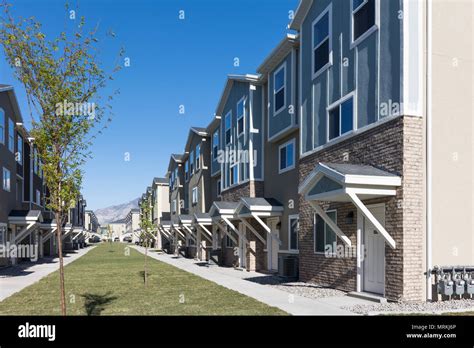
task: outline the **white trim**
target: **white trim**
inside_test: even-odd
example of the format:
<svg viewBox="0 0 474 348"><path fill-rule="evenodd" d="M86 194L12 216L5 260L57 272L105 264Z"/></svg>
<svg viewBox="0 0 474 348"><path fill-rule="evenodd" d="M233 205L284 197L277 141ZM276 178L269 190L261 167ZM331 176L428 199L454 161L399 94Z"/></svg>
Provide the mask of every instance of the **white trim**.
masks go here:
<svg viewBox="0 0 474 348"><path fill-rule="evenodd" d="M311 28L312 37L311 44L311 75L313 80L320 75L325 71L331 67L333 63L332 38L332 2L320 14L312 23ZM319 44L315 48L314 43L314 27L316 23L324 17L328 12L328 26L329 26L328 30L329 50L328 48L329 53L328 62L316 72L313 70L315 69L314 62L314 51L322 45L326 40L324 40Z"/></svg>
<svg viewBox="0 0 474 348"><path fill-rule="evenodd" d="M329 105L326 109L326 143L328 143L332 140L336 139L346 134L350 134L352 132L357 129L357 113L355 101L355 93L356 92L352 91L339 100ZM352 98L352 104L353 108L352 113L353 113L352 118L352 130L348 131L349 132L342 133L342 124L341 105L350 100ZM329 140L329 116L331 111L339 107L339 135Z"/></svg>
<svg viewBox="0 0 474 348"><path fill-rule="evenodd" d="M272 108L273 114L272 116L274 117L280 113L284 110L285 110L287 103L286 99L287 97L287 64L286 60L286 56L285 59L283 63L277 69L273 74L273 89L272 87L273 92L272 96L273 106ZM275 86L275 81L276 81L275 77L283 68L284 70L284 83L282 87L276 91ZM281 109L276 110L276 105L275 100L276 98L276 94L282 90L283 88L284 94L284 103L282 107L279 108Z"/></svg>
<svg viewBox="0 0 474 348"><path fill-rule="evenodd" d="M232 110L229 110L229 112L227 112L224 118L224 147L228 147L227 146L232 144ZM230 117L230 127L228 130L226 124L227 117ZM230 139L228 143L226 138L227 130L231 131L230 132Z"/></svg>
<svg viewBox="0 0 474 348"><path fill-rule="evenodd" d="M353 0L350 0L350 5L351 9L350 16L350 50L356 47L367 38L372 34L378 30L380 26L380 4L379 0L374 0L375 4L374 25L368 29L365 33L355 40L354 39L354 14L359 11L362 7L368 3L368 1L364 0L364 3L359 6L354 12L353 7Z"/></svg>
<svg viewBox="0 0 474 348"><path fill-rule="evenodd" d="M247 107L246 98L247 100L246 96L244 96L237 102L236 107L236 118L237 116L236 122L236 126L237 138L238 140L241 136L246 134L246 105ZM241 133L239 133L238 125L239 123L239 119L242 118L243 120L243 128ZM239 117L238 110L239 109L238 106L241 102L243 105L243 113L241 117Z"/></svg>
<svg viewBox="0 0 474 348"><path fill-rule="evenodd" d="M287 245L288 252L298 252L299 250L299 244L298 235L299 235L298 230L298 228L296 232L297 234L296 245L296 249L291 248L291 220L297 219L298 223L299 226L299 214L293 214L288 216L288 247Z"/></svg>
<svg viewBox="0 0 474 348"><path fill-rule="evenodd" d="M281 174L289 171L294 169L295 168L296 154L296 142L295 138L292 139L282 144L278 147L278 173ZM293 155L292 153L293 160L293 164L290 166L288 166L283 169L281 169L281 149L285 147L287 148L291 143L293 146Z"/></svg>
<svg viewBox="0 0 474 348"><path fill-rule="evenodd" d="M352 245L351 241L340 229L337 224L337 214L336 217L336 222L331 219L330 218L326 213L318 204L313 201L309 201L309 203L316 212L329 226L334 232L342 241L345 244L350 247Z"/></svg>
<svg viewBox="0 0 474 348"><path fill-rule="evenodd" d="M324 255L326 254L325 249L328 244L327 245L326 239L327 227L331 227L326 221L326 219L317 212L316 211L313 215L313 253L316 254L320 255ZM324 239L323 251L317 251L316 240L316 232L317 234L316 225L316 220L318 215L323 219L324 225L323 235ZM337 209L333 209L325 211L321 209L324 213L327 218L332 221L329 216L328 214L333 213L335 213L335 220L336 221L332 222L337 224ZM336 245L337 243L337 239L338 235L334 232L336 238Z"/></svg>

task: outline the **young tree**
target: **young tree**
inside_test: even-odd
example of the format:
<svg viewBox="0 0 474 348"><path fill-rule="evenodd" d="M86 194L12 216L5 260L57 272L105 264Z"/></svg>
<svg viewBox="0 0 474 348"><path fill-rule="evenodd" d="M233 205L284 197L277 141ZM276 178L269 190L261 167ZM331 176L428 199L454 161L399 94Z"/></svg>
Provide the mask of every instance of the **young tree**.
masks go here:
<svg viewBox="0 0 474 348"><path fill-rule="evenodd" d="M67 18L73 28L64 31L54 38L48 38L42 29L42 25L34 17L26 18L14 18L10 10L11 5L4 0L1 4L2 24L0 28L0 43L4 50L6 58L16 77L24 86L30 111L32 127L31 133L43 167L45 182L49 191L47 205L54 213L58 228L56 234L59 253L60 294L61 314L66 315L65 287L62 248L62 225L66 221L68 210L79 193L83 175L82 166L91 155L89 148L96 135L101 133L111 119L112 114L110 102L119 91L113 92L104 102L99 93L120 69L118 62L124 51L120 48L115 66L107 74L98 59L98 27L87 30L83 16L78 20L72 19L70 9L66 3Z"/></svg>
<svg viewBox="0 0 474 348"><path fill-rule="evenodd" d="M147 285L148 278L147 269L147 257L148 249L150 245L153 228L153 224L151 220L151 207L150 202L148 197L140 202L140 218L141 238L143 241L145 249L144 275L144 280L145 288Z"/></svg>

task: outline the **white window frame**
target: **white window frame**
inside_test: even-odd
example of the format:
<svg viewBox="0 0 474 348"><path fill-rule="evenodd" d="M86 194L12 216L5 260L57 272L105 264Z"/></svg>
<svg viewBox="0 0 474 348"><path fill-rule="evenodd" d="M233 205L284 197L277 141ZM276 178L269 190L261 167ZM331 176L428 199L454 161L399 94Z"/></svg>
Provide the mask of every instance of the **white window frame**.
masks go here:
<svg viewBox="0 0 474 348"><path fill-rule="evenodd" d="M212 152L213 150L212 156L213 160L216 160L218 158L219 142L220 142L219 135L219 130L216 130L213 134L213 143ZM217 151L214 151L215 148L217 148ZM216 142L216 137L217 139L217 145Z"/></svg>
<svg viewBox="0 0 474 348"><path fill-rule="evenodd" d="M326 144L349 134L354 133L357 129L357 106L355 94L355 90L354 92L349 93L342 98L328 106L326 109ZM353 100L353 125L352 130L345 133L341 134L342 125L341 118L341 114L339 111L339 136L332 138L334 139L329 139L329 116L330 112L337 107L340 107L343 103L347 101L352 98Z"/></svg>
<svg viewBox="0 0 474 348"><path fill-rule="evenodd" d="M2 177L2 186L3 190L7 192L11 192L11 171L4 167L3 166ZM6 175L8 172L8 181L6 181ZM8 182L8 185L5 184Z"/></svg>
<svg viewBox="0 0 474 348"><path fill-rule="evenodd" d="M285 110L286 106L287 92L287 66L286 61L281 64L281 65L273 74L273 116L275 116L284 110ZM284 81L283 85L280 89L276 90L275 88L276 76L283 68L284 70ZM282 107L280 109L276 110L276 94L282 90L283 89L284 91L284 103Z"/></svg>
<svg viewBox="0 0 474 348"><path fill-rule="evenodd" d="M353 0L350 0L350 9L351 7L350 16L350 31L351 29L350 38L351 38L350 49L352 49L361 43L373 33L378 30L380 21L379 15L380 11L379 1L375 0L375 18L374 25L367 30L367 31L354 41L354 16L362 7L368 3L368 0L364 0L362 4L355 9L353 7Z"/></svg>
<svg viewBox="0 0 474 348"><path fill-rule="evenodd" d="M295 168L296 154L296 143L295 138L292 139L279 146L278 151L278 170L279 174L281 174L291 170ZM286 147L291 144L293 144L293 164L290 166L283 169L281 169L281 148Z"/></svg>
<svg viewBox="0 0 474 348"><path fill-rule="evenodd" d="M224 141L226 146L232 143L232 111L230 111L225 115L224 122L224 131L225 129L224 136ZM227 123L226 121L229 116L230 120L230 125L228 129L227 127ZM227 131L231 132L230 133L230 138L228 143L227 141Z"/></svg>
<svg viewBox="0 0 474 348"><path fill-rule="evenodd" d="M232 178L233 174L233 168L236 167L237 167L237 177L234 183L233 184L232 180L229 180L229 186L231 186L238 185L239 183L240 172L239 163L238 161L234 161L234 163L229 166L230 171L229 172L230 179Z"/></svg>
<svg viewBox="0 0 474 348"><path fill-rule="evenodd" d="M194 160L195 162L194 151L191 151L190 154L189 158L190 168L190 178L194 173L195 169Z"/></svg>
<svg viewBox="0 0 474 348"><path fill-rule="evenodd" d="M8 148L13 154L15 151L15 126L14 121L10 118L8 118Z"/></svg>
<svg viewBox="0 0 474 348"><path fill-rule="evenodd" d="M175 199L173 200L172 201L172 212L175 213L177 212L176 208L177 209L176 199Z"/></svg>
<svg viewBox="0 0 474 348"><path fill-rule="evenodd" d="M245 130L246 126L245 127L246 117L246 99L244 95L237 103L236 106L237 121L236 125L237 133L237 137L239 138L245 134ZM239 134L239 120L242 119L243 119L243 124L241 132ZM242 107L243 112L242 115L240 115L238 114L239 106L242 102L243 108Z"/></svg>
<svg viewBox="0 0 474 348"><path fill-rule="evenodd" d="M297 230L296 249L292 248L291 247L291 221L295 219L298 221L298 222L297 226L299 227L299 214L288 215L288 250L293 251L298 251L299 249L298 231Z"/></svg>
<svg viewBox="0 0 474 348"><path fill-rule="evenodd" d="M198 202L198 189L197 187L193 187L192 190L192 204L197 204Z"/></svg>
<svg viewBox="0 0 474 348"><path fill-rule="evenodd" d="M200 170L201 168L200 158L201 156L201 145L199 144L197 144L195 149L196 165L196 172Z"/></svg>
<svg viewBox="0 0 474 348"><path fill-rule="evenodd" d="M190 159L186 160L185 165L185 182L188 182L190 177L189 176L189 160Z"/></svg>
<svg viewBox="0 0 474 348"><path fill-rule="evenodd" d="M5 116L5 112L2 107L1 109L0 107L0 142L1 144L5 144L6 135Z"/></svg>
<svg viewBox="0 0 474 348"><path fill-rule="evenodd" d="M332 27L333 22L332 17L332 2L326 8L312 23L311 32L312 30L311 37L311 49L312 51L311 56L312 60L311 65L312 78L313 80L320 75L330 67L333 65L333 57L332 40L333 36ZM329 61L322 67L318 71L314 71L315 68L314 61L315 50L320 47L325 40L322 41L318 46L314 46L314 28L317 22L319 22L326 14L328 12L328 26L329 26L328 30L329 50Z"/></svg>
<svg viewBox="0 0 474 348"><path fill-rule="evenodd" d="M313 242L314 254L325 255L326 253L325 251L319 252L321 251L317 251L316 246L316 239L317 241L316 234L316 223L317 215L319 214L314 213L313 218ZM327 224L323 219L324 225L324 250L325 250L327 244L326 239L326 232ZM335 213L335 222L337 225L337 209L334 209L330 210L326 211L325 210L326 214ZM336 245L337 243L337 236L334 231L333 233L335 234L336 238ZM332 251L335 252L335 250Z"/></svg>

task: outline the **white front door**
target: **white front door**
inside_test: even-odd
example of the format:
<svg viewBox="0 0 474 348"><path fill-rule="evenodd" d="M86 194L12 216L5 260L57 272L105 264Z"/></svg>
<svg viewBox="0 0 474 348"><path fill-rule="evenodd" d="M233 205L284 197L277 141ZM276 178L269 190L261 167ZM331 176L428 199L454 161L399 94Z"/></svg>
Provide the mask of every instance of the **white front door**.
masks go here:
<svg viewBox="0 0 474 348"><path fill-rule="evenodd" d="M279 220L267 220L267 223L271 230L271 233L267 233L267 267L269 271L278 271L278 264L279 242L279 230L276 229L276 226Z"/></svg>
<svg viewBox="0 0 474 348"><path fill-rule="evenodd" d="M364 244L365 248L364 267L364 291L383 295L385 286L385 240L377 231L370 221L364 218ZM377 205L379 206L369 207L369 210L380 223L385 226L385 205Z"/></svg>

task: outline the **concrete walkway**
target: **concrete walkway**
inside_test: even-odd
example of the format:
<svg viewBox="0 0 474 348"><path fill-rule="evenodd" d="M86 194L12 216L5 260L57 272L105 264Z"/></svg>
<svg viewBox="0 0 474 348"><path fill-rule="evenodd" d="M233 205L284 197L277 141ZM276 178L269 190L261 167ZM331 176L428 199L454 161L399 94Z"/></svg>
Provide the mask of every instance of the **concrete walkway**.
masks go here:
<svg viewBox="0 0 474 348"><path fill-rule="evenodd" d="M255 299L270 306L276 307L292 315L356 315L355 313L342 309L343 306L350 306L360 304L370 304L374 303L366 300L345 296L341 296L313 299L292 294L266 285L259 284L249 279L256 277L268 277L267 274L255 272L240 271L235 269L216 266L210 266L206 263L184 258L180 255L179 259L172 255L149 251L148 255L153 258L188 272ZM133 246L139 252L144 253L144 248Z"/></svg>
<svg viewBox="0 0 474 348"><path fill-rule="evenodd" d="M48 275L59 269L59 259L50 257L46 258L39 259L38 262L24 262L14 266L0 269L0 301L2 301L8 297L37 282ZM95 246L89 246L89 247L71 252L64 256L64 264L65 266L76 260L95 248Z"/></svg>

